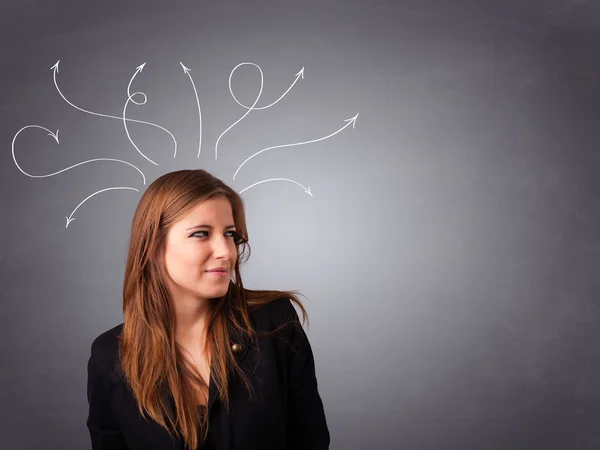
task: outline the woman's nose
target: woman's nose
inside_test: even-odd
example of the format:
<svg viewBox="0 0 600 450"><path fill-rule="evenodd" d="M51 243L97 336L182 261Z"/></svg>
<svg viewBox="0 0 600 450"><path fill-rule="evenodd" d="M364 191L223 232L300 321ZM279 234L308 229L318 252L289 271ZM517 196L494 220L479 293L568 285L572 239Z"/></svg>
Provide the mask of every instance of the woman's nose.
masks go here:
<svg viewBox="0 0 600 450"><path fill-rule="evenodd" d="M213 242L213 250L217 255L221 255L230 256L231 252L233 251L227 237L218 237Z"/></svg>

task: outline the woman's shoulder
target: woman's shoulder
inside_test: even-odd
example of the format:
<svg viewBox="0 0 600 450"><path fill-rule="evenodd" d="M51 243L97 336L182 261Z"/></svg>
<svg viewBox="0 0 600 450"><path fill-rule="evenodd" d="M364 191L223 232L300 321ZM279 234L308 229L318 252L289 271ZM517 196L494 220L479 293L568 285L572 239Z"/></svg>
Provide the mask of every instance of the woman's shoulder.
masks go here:
<svg viewBox="0 0 600 450"><path fill-rule="evenodd" d="M297 312L292 303L291 299L287 297L282 297L264 304L256 307L249 311L249 314L252 318L258 329L265 330L271 330L289 322L299 322L299 317ZM110 363L114 361L118 353L119 341L123 328L124 323L121 323L101 333L94 338L91 345L91 354L92 358L100 363Z"/></svg>
<svg viewBox="0 0 600 450"><path fill-rule="evenodd" d="M120 335L124 324L122 323L109 329L96 336L93 340L91 346L91 358L102 366L106 365L102 363L113 363L118 352L118 347Z"/></svg>
<svg viewBox="0 0 600 450"><path fill-rule="evenodd" d="M258 328L263 329L269 329L276 328L288 322L299 322L299 317L297 312L292 303L291 299L287 297L283 297L269 302L259 306L252 310L250 314L254 320Z"/></svg>

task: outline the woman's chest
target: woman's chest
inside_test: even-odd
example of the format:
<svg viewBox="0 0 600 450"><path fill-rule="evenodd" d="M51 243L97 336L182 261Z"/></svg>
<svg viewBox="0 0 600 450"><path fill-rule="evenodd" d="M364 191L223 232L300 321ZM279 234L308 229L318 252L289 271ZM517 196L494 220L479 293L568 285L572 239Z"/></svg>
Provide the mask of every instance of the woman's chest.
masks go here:
<svg viewBox="0 0 600 450"><path fill-rule="evenodd" d="M211 360L210 355L205 355L197 351L191 351L187 352L187 361L188 367L194 371L196 375L200 376L203 382L202 385L191 377L188 378L187 383L195 399L195 404L198 406L207 406L209 399L209 391L208 387L211 380Z"/></svg>
<svg viewBox="0 0 600 450"><path fill-rule="evenodd" d="M248 350L237 362L241 371L241 375L233 371L228 379L229 410L220 399L215 381L210 375L210 360L195 358L195 367L204 379L209 382L208 399L199 392L196 404L208 404L209 427L212 437L220 449L228 450L239 449L267 448L271 449L282 448L285 441L287 418L287 377L285 361L278 346L262 342L259 338L259 343ZM118 422L132 450L138 449L183 449L179 441L171 439L166 430L152 420L146 421L140 416L137 403L124 381L112 385L111 405Z"/></svg>

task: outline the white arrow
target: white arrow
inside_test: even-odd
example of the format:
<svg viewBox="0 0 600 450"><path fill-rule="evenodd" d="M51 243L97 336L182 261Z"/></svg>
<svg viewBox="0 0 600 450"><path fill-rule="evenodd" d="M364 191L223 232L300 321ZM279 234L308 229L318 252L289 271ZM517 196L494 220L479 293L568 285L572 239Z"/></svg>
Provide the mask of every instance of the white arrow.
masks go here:
<svg viewBox="0 0 600 450"><path fill-rule="evenodd" d="M259 110L263 110L268 108L274 105L280 101L294 86L300 78L304 79L304 65L299 72L295 74L296 77L294 81L282 95L276 100L270 104L265 106L259 107L252 107L242 104L236 97L233 92L231 84L231 79L230 77L229 89L231 94L233 98L238 104L244 108L248 109Z"/></svg>
<svg viewBox="0 0 600 450"><path fill-rule="evenodd" d="M100 193L111 190L133 190L139 192L137 189L129 187L113 187L109 188L103 189L92 194L82 201L72 212L69 216L65 216L67 221L66 223L66 227L64 228L68 228L69 224L76 219L72 217L76 210L84 203L89 199L94 196Z"/></svg>
<svg viewBox="0 0 600 450"><path fill-rule="evenodd" d="M15 154L15 143L18 135L27 128L39 128L47 131L49 135L53 137L57 143L59 143L58 132L54 133L45 127L37 125L27 125L18 131L13 138L12 143L12 152L13 160L18 169L24 174L32 178L41 178L50 177L84 164L96 161L112 161L122 163L130 166L134 168L142 175L144 184L146 184L146 178L142 171L134 165L128 162L117 159L107 158L97 158L81 162L69 167L53 173L45 175L33 175L26 172L21 168L17 162Z"/></svg>
<svg viewBox="0 0 600 450"><path fill-rule="evenodd" d="M304 192L313 197L313 195L310 189L310 187L306 187L299 183L293 180L285 178L270 178L272 179L268 179L260 181L249 186L240 191L239 194L243 193L244 191L262 183L273 181L286 181L291 182L303 188Z"/></svg>
<svg viewBox="0 0 600 450"><path fill-rule="evenodd" d="M56 64L50 68L53 70L53 76L54 84L58 92L65 102L74 108L85 113L90 114L96 116L114 119L121 121L123 120L123 117L116 116L99 113L87 110L75 105L71 102L64 96L57 83L57 79L56 75L59 71L59 64L60 60L58 60ZM177 150L177 144L176 140L174 136L170 131L163 127L153 123L134 119L127 118L126 121L133 122L143 124L155 127L160 129L168 133L173 141L175 149L175 155Z"/></svg>
<svg viewBox="0 0 600 450"><path fill-rule="evenodd" d="M127 95L128 97L125 103L123 110L122 119L125 131L130 142L138 152L142 156L147 160L153 164L158 166L158 164L150 159L145 155L144 155L133 141L131 137L127 126L126 117L126 113L127 107L130 101L139 106L145 104L147 101L147 97L145 93L141 92L136 92L131 95L131 86L133 81L138 73L142 72L144 67L145 67L146 63L144 63L137 67L136 71L130 80L127 87ZM143 95L144 100L140 102L135 101L133 97L138 94Z"/></svg>
<svg viewBox="0 0 600 450"><path fill-rule="evenodd" d="M195 94L197 105L199 117L199 149L197 157L198 159L200 156L202 140L202 117L200 104L198 95L196 87L191 75L191 70L185 66L182 62L180 62L185 74L187 74L189 78L193 88Z"/></svg>
<svg viewBox="0 0 600 450"><path fill-rule="evenodd" d="M355 125L359 112L354 117L345 120L346 124L341 128L334 132L324 137L308 141L301 142L297 143L286 144L269 147L261 150L257 152L245 160L238 168L235 173L233 177L234 180L241 168L251 159L259 154L272 149L288 147L297 146L313 143L325 140L334 136L342 131L346 128L351 125L354 130Z"/></svg>
<svg viewBox="0 0 600 450"><path fill-rule="evenodd" d="M259 70L260 74L260 89L258 94L253 104L246 112L246 113L224 131L221 134L218 138L215 145L215 159L218 159L218 146L219 142L225 133L227 132L248 115L256 105L262 94L264 78L262 70L259 66L253 63L249 62L239 63L230 73L229 80L230 91L231 89L231 80L234 72L240 67L244 65L251 65L255 67Z"/></svg>

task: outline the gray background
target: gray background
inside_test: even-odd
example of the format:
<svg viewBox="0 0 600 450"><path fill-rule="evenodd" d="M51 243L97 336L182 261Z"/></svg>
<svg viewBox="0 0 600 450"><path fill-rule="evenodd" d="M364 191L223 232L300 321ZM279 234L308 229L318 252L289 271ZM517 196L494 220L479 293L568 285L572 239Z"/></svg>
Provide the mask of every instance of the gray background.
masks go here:
<svg viewBox="0 0 600 450"><path fill-rule="evenodd" d="M86 365L92 338L121 321L121 285L132 213L145 187L134 168L113 162L89 163L45 179L22 175L11 158L11 141L19 129L32 123L60 132L60 145L39 128L23 131L14 143L18 163L30 174L48 174L93 157L120 158L138 166L150 182L164 172L185 168L205 168L239 191L260 180L284 176L311 188L314 198L290 182L266 182L243 192L253 253L242 273L248 288L300 289L311 319L308 331L316 358L318 380L335 449L599 449L600 243L598 194L600 167L600 5L598 1L344 0L178 2L5 1L0 8L0 56L1 298L0 447L13 449L90 449L87 427ZM218 135L246 112L230 96L227 77L241 62L256 62L265 73L260 107L280 97L304 65L306 74L276 106L249 115L221 139L217 161L213 151ZM80 108L119 116L127 99L126 87L138 65L147 62L131 89L147 93L146 105L128 105L128 117L157 123L175 134L179 148L175 160L169 135L151 127L129 122L132 139L159 167L145 161L127 139L122 121L91 116L68 105L54 87L51 68L60 59L58 82L63 94ZM258 70L242 66L233 77L234 93L250 106L259 90ZM357 125L319 143L270 151L256 157L231 179L240 162L264 147L321 138L339 129L358 112ZM178 62L189 67L201 101L203 124L202 154L198 153L198 114L193 88ZM83 204L67 229L65 217L88 195L111 186L130 186L139 190L103 192Z"/></svg>

